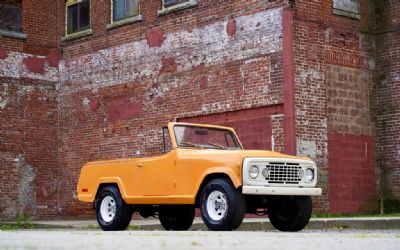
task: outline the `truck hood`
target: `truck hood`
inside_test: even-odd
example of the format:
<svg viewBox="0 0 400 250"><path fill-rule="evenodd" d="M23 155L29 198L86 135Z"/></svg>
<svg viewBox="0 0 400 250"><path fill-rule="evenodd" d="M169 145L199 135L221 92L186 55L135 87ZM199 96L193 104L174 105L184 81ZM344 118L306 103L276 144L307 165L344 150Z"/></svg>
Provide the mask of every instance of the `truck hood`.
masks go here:
<svg viewBox="0 0 400 250"><path fill-rule="evenodd" d="M258 157L277 158L284 158L295 159L310 160L309 158L305 157L301 157L289 155L277 152L270 151L264 150L243 150L239 151L244 158L247 157Z"/></svg>

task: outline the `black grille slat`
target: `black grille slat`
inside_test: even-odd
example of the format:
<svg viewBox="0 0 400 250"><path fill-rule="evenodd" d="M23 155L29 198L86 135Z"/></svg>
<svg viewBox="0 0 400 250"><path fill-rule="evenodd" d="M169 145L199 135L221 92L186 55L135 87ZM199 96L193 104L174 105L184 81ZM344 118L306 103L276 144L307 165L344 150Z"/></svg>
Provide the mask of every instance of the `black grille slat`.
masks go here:
<svg viewBox="0 0 400 250"><path fill-rule="evenodd" d="M265 178L269 183L274 184L298 184L301 180L300 176L299 175L299 171L301 168L298 163L293 163L273 162L269 163L271 164L266 165L266 167L269 173L269 176Z"/></svg>

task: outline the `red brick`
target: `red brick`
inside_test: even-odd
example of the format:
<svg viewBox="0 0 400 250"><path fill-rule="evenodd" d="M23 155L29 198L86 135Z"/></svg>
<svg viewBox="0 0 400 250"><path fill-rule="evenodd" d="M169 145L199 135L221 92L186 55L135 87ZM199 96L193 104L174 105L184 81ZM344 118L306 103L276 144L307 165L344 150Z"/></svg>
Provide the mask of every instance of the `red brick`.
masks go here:
<svg viewBox="0 0 400 250"><path fill-rule="evenodd" d="M44 70L45 59L36 57L29 56L25 58L24 57L23 62L27 68L29 70L34 73L43 74L44 74L45 71Z"/></svg>
<svg viewBox="0 0 400 250"><path fill-rule="evenodd" d="M159 27L156 27L146 32L146 37L148 46L151 47L161 47L165 39L163 29Z"/></svg>

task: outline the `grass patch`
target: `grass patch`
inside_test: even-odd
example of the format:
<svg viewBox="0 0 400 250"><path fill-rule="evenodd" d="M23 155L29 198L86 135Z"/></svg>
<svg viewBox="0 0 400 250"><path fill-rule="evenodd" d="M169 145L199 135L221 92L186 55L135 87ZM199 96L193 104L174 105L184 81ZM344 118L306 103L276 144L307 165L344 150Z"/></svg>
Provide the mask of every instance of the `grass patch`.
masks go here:
<svg viewBox="0 0 400 250"><path fill-rule="evenodd" d="M100 226L96 224L93 224L86 226L85 229L100 229Z"/></svg>
<svg viewBox="0 0 400 250"><path fill-rule="evenodd" d="M26 212L20 213L22 212L18 212L17 220L16 223L10 223L4 224L0 223L0 230L12 230L31 229L36 229L36 225L32 224L28 222L29 218L29 216Z"/></svg>
<svg viewBox="0 0 400 250"><path fill-rule="evenodd" d="M36 225L28 223L23 223L21 224L0 224L0 230L4 230L2 231L9 230L13 230L30 229L36 229Z"/></svg>
<svg viewBox="0 0 400 250"><path fill-rule="evenodd" d="M137 225L129 225L128 228L130 230L140 230L143 228L141 226Z"/></svg>

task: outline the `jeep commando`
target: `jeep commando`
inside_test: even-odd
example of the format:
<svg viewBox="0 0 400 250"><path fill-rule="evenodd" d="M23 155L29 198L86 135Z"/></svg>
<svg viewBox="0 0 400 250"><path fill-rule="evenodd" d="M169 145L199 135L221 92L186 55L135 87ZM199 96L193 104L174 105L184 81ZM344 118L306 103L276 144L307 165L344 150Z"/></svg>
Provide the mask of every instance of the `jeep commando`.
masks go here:
<svg viewBox="0 0 400 250"><path fill-rule="evenodd" d="M162 129L164 148L164 154L156 157L124 159L88 162L81 170L77 188L78 197L80 201L93 203L98 223L103 230L124 230L129 225L133 212L138 212L142 217L157 216L165 230L186 230L190 228L195 216L195 208L200 208L201 217L209 230L233 230L239 227L246 213L268 216L271 223L276 229L283 231L300 231L308 224L312 211L311 195L321 195L321 188L316 188L317 176L317 168L315 163L308 158L292 156L269 151L253 150L244 150L233 128L219 126L172 122Z"/></svg>

